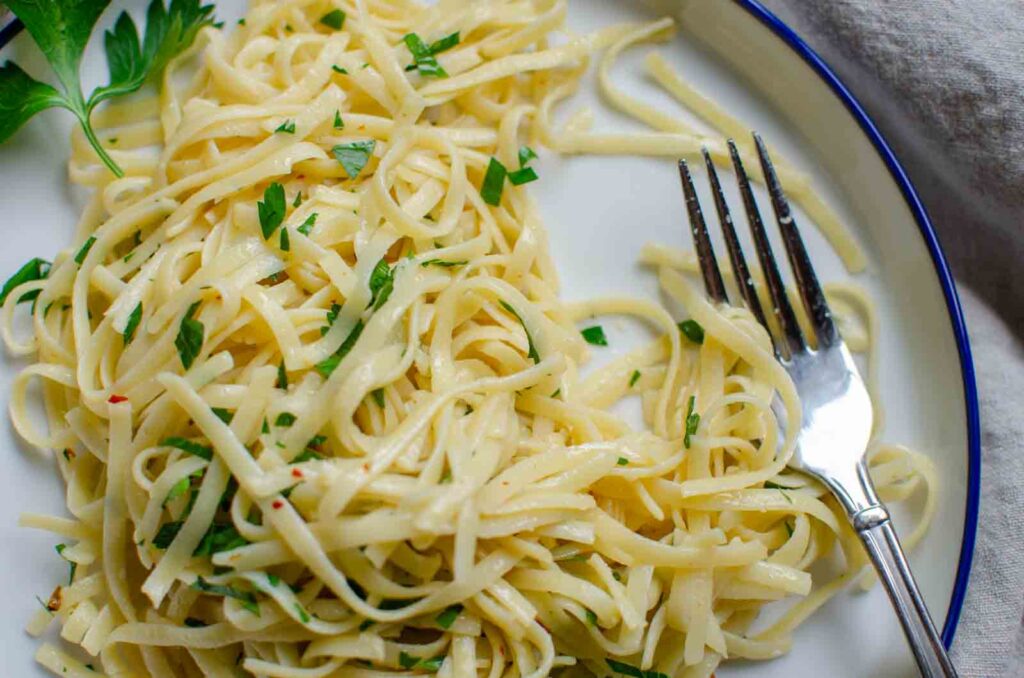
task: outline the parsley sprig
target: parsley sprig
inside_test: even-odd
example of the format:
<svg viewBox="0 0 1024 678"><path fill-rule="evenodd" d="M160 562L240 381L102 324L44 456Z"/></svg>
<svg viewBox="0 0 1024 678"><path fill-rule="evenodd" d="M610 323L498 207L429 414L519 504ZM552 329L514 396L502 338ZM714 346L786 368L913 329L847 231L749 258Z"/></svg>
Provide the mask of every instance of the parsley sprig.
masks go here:
<svg viewBox="0 0 1024 678"><path fill-rule="evenodd" d="M406 67L407 71L416 70L423 76L444 78L448 77L448 72L436 61L436 55L458 45L460 41L460 32L455 32L427 45L420 36L415 33L404 35L403 40L415 62Z"/></svg>
<svg viewBox="0 0 1024 678"><path fill-rule="evenodd" d="M213 5L199 5L199 0L172 0L166 9L162 0L152 0L147 10L145 34L141 41L134 20L124 11L103 38L111 82L95 89L86 99L79 78L81 60L94 27L111 0L6 0L6 4L23 23L54 71L61 90L33 78L13 62L7 61L0 69L0 143L6 140L39 111L54 107L62 107L73 113L81 125L87 139L103 163L119 178L125 174L101 145L90 122L92 112L102 101L136 91L146 82L155 80L173 57L191 45L201 28L213 23Z"/></svg>

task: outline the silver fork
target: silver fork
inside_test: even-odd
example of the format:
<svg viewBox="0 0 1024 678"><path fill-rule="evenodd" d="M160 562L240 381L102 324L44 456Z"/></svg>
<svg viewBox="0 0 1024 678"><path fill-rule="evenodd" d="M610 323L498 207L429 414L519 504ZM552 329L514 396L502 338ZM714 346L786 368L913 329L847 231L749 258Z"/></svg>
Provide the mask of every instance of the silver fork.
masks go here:
<svg viewBox="0 0 1024 678"><path fill-rule="evenodd" d="M817 341L815 349L809 346L785 290L749 180L734 141L728 143L750 229L771 302L770 311L780 331L776 335L769 326L746 263L715 167L706 148L703 154L730 261L744 303L772 338L776 356L794 381L802 403L802 425L790 466L823 482L836 497L867 550L899 618L922 675L931 678L957 675L937 632L911 572L885 506L879 501L863 460L872 430L872 409L868 392L847 347L840 337L762 138L755 133L754 140L765 180L796 284ZM680 159L679 168L695 247L708 296L715 304L728 304L728 298L687 163Z"/></svg>

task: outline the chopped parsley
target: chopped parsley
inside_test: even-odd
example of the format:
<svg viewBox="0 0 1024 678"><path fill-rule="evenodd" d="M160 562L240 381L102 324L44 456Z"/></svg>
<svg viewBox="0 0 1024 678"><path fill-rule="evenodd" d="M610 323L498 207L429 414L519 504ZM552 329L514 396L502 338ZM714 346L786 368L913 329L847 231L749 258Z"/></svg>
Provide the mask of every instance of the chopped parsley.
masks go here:
<svg viewBox="0 0 1024 678"><path fill-rule="evenodd" d="M599 346L607 346L608 343L602 326L597 325L584 329L581 333L583 337L589 344Z"/></svg>
<svg viewBox="0 0 1024 678"><path fill-rule="evenodd" d="M286 252L290 251L290 240L287 228L282 228L280 232L280 240L279 244L282 251Z"/></svg>
<svg viewBox="0 0 1024 678"><path fill-rule="evenodd" d="M705 333L703 327L696 321L692 319L688 319L679 323L678 326L681 332L692 342L698 344L703 344Z"/></svg>
<svg viewBox="0 0 1024 678"><path fill-rule="evenodd" d="M275 384L276 388L287 390L289 384L286 367L283 359L279 364L277 374L277 378Z"/></svg>
<svg viewBox="0 0 1024 678"><path fill-rule="evenodd" d="M347 69L343 67L336 65L332 65L332 70L340 74L344 74L347 75L348 73Z"/></svg>
<svg viewBox="0 0 1024 678"><path fill-rule="evenodd" d="M700 420L700 415L694 412L695 402L695 396L690 396L688 403L687 412L685 420L685 425L684 446L689 449L691 441L691 436L696 433Z"/></svg>
<svg viewBox="0 0 1024 678"><path fill-rule="evenodd" d="M518 157L520 168L524 167L532 160L538 157L536 153L529 147L524 145L519 148Z"/></svg>
<svg viewBox="0 0 1024 678"><path fill-rule="evenodd" d="M184 621L185 626L191 628L200 628L208 626L207 623L199 619L192 617L186 617Z"/></svg>
<svg viewBox="0 0 1024 678"><path fill-rule="evenodd" d="M248 591L242 591L231 586L211 584L205 581L200 575L192 585L193 588L202 592L221 596L230 597L240 601L243 608L260 617L258 603L254 594Z"/></svg>
<svg viewBox="0 0 1024 678"><path fill-rule="evenodd" d="M399 663L402 667L407 669L418 668L435 672L441 668L444 660L444 656L438 656L431 658L420 658L406 653L402 651L399 656Z"/></svg>
<svg viewBox="0 0 1024 678"><path fill-rule="evenodd" d="M328 323L326 326L321 327L321 336L326 335L330 328L336 321L342 307L336 303L332 303L331 309L327 312L326 319Z"/></svg>
<svg viewBox="0 0 1024 678"><path fill-rule="evenodd" d="M587 623L592 626L597 627L597 616L595 612L587 608L585 611Z"/></svg>
<svg viewBox="0 0 1024 678"><path fill-rule="evenodd" d="M371 299L370 304L375 310L379 310L388 299L393 289L395 268L388 265L387 261L382 257L375 266L371 273L370 278L368 283L371 294Z"/></svg>
<svg viewBox="0 0 1024 678"><path fill-rule="evenodd" d="M536 365L541 361L531 335L522 318L515 308L502 299L500 301L501 306L515 316L523 328L528 342L528 357L532 359Z"/></svg>
<svg viewBox="0 0 1024 678"><path fill-rule="evenodd" d="M361 622L358 628L359 631L364 631L368 629L374 625L374 620L366 619L362 622Z"/></svg>
<svg viewBox="0 0 1024 678"><path fill-rule="evenodd" d="M466 260L453 261L437 259L431 259L425 261L420 264L422 267L435 266L444 268L448 268L467 265L469 262Z"/></svg>
<svg viewBox="0 0 1024 678"><path fill-rule="evenodd" d="M436 60L436 55L457 45L460 41L460 32L455 32L436 41L428 46L418 34L410 33L404 36L403 40L413 58L414 63L407 67L406 70L416 70L423 76L445 78L449 75Z"/></svg>
<svg viewBox="0 0 1024 678"><path fill-rule="evenodd" d="M296 230L303 235L308 236L316 222L318 214L316 213L311 213L307 218Z"/></svg>
<svg viewBox="0 0 1024 678"><path fill-rule="evenodd" d="M64 559L68 561L70 565L70 569L68 581L69 586L73 584L78 564L76 562L68 560L64 555L64 550L68 547L63 543L55 546L56 552Z"/></svg>
<svg viewBox="0 0 1024 678"><path fill-rule="evenodd" d="M345 22L346 14L342 9L335 9L321 16L319 22L335 30L340 30Z"/></svg>
<svg viewBox="0 0 1024 678"><path fill-rule="evenodd" d="M374 139L357 141L337 145L332 148L332 153L343 168L350 180L356 178L367 164L374 150L376 143Z"/></svg>
<svg viewBox="0 0 1024 678"><path fill-rule="evenodd" d="M213 448L209 446L205 446L185 438L175 436L164 439L160 443L161 446L166 446L175 448L208 461L212 460L213 452Z"/></svg>
<svg viewBox="0 0 1024 678"><path fill-rule="evenodd" d="M286 208L286 203L284 187L279 183L273 182L264 190L263 201L257 203L260 225L264 239L268 240L284 219Z"/></svg>
<svg viewBox="0 0 1024 678"><path fill-rule="evenodd" d="M303 608L301 604L295 602L294 606L298 614L300 619L303 624L308 624L311 620L309 613Z"/></svg>
<svg viewBox="0 0 1024 678"><path fill-rule="evenodd" d="M218 523L214 522L210 527L193 553L194 556L209 556L224 551L228 551L246 545L250 542L240 535L231 523Z"/></svg>
<svg viewBox="0 0 1024 678"><path fill-rule="evenodd" d="M215 416L217 416L220 420L226 424L230 424L233 418L234 413L227 409L218 407L213 407L212 410Z"/></svg>
<svg viewBox="0 0 1024 678"><path fill-rule="evenodd" d="M443 629L449 629L457 618L464 608L461 604L455 604L448 607L436 616L435 619L436 623Z"/></svg>
<svg viewBox="0 0 1024 678"><path fill-rule="evenodd" d="M178 334L174 343L184 368L189 369L201 351L204 339L204 325L193 317L200 303L198 301L191 305L182 318Z"/></svg>
<svg viewBox="0 0 1024 678"><path fill-rule="evenodd" d="M379 388L373 390L371 394L374 401L379 408L383 409L385 406L385 394L383 388Z"/></svg>
<svg viewBox="0 0 1024 678"><path fill-rule="evenodd" d="M296 129L295 122L293 119L287 119L280 125L275 129L275 133L283 133L294 134Z"/></svg>
<svg viewBox="0 0 1024 678"><path fill-rule="evenodd" d="M627 458L623 457L618 457L617 461L617 465L621 466L625 466L629 464L629 460Z"/></svg>
<svg viewBox="0 0 1024 678"><path fill-rule="evenodd" d="M336 110L334 119L333 124L334 129L344 129L345 126L342 117L340 116L340 112Z"/></svg>
<svg viewBox="0 0 1024 678"><path fill-rule="evenodd" d="M480 190L481 196L486 203L493 206L500 205L504 182L507 175L507 170L503 164L495 158L491 157Z"/></svg>
<svg viewBox="0 0 1024 678"><path fill-rule="evenodd" d="M344 358L352 349L359 337L363 329L363 325L362 321L358 321L337 351L326 359L315 365L315 369L326 378L330 376Z"/></svg>
<svg viewBox="0 0 1024 678"><path fill-rule="evenodd" d="M634 678L669 678L665 673L649 670L645 671L634 666L626 664L606 657L606 663L613 672Z"/></svg>
<svg viewBox="0 0 1024 678"><path fill-rule="evenodd" d="M302 204L303 200L303 195L301 189L296 195L291 205L296 208Z"/></svg>
<svg viewBox="0 0 1024 678"><path fill-rule="evenodd" d="M47 279L51 266L50 262L37 257L30 260L25 264L10 278L4 284L0 294L0 306L4 303L13 289L27 282ZM22 295L16 303L20 303L33 300L38 297L40 290L33 290Z"/></svg>
<svg viewBox="0 0 1024 678"><path fill-rule="evenodd" d="M191 488L191 480L186 476L177 481L170 489L163 502L165 506L172 501L184 495Z"/></svg>
<svg viewBox="0 0 1024 678"><path fill-rule="evenodd" d="M640 378L641 374L639 370L634 370L630 378L629 383L629 387L633 387Z"/></svg>
<svg viewBox="0 0 1024 678"><path fill-rule="evenodd" d="M81 265L96 241L96 236L90 236L85 242L76 255L74 260L77 264Z"/></svg>
<svg viewBox="0 0 1024 678"><path fill-rule="evenodd" d="M508 179L513 185L518 186L536 181L539 177L533 168L525 167L508 173Z"/></svg>
<svg viewBox="0 0 1024 678"><path fill-rule="evenodd" d="M125 325L123 332L123 340L125 345L129 344L133 339L135 332L141 321L143 313L143 305L140 301L130 314Z"/></svg>
<svg viewBox="0 0 1024 678"><path fill-rule="evenodd" d="M296 415L289 412L281 412L275 419L274 425L280 427L289 427L293 425L297 418Z"/></svg>
<svg viewBox="0 0 1024 678"><path fill-rule="evenodd" d="M312 460L322 460L324 457L314 450L307 446L306 448L289 463L296 464Z"/></svg>

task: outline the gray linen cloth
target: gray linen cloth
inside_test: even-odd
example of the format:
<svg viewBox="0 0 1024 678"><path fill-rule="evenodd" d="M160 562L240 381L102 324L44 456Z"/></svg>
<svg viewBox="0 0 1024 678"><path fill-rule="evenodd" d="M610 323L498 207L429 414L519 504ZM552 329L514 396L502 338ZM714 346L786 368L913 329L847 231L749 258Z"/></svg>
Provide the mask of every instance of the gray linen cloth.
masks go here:
<svg viewBox="0 0 1024 678"><path fill-rule="evenodd" d="M874 118L907 170L929 212L956 277L968 325L980 392L983 466L982 495L978 540L966 603L952 653L963 677L1024 676L1024 415L1024 277L1020 270L1024 262L1024 37L1024 0L761 0L796 31L834 68Z"/></svg>

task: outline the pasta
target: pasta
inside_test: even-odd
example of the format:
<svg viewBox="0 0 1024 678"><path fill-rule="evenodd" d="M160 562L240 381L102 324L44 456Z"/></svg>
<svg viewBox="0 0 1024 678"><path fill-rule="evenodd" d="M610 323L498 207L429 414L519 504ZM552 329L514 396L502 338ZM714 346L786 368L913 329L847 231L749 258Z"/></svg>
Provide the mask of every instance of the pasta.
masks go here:
<svg viewBox="0 0 1024 678"><path fill-rule="evenodd" d="M77 129L72 137L71 180L94 190L72 246L57 255L48 277L15 287L4 305L3 339L12 355L32 357L13 385L9 412L23 439L56 455L71 518L24 514L21 524L61 534L72 575L28 627L39 635L57 618L61 636L93 661L44 643L36 659L59 676L224 676L298 678L409 675L515 677L633 675L708 677L725 658L770 659L790 649L792 629L860 572L864 557L840 510L819 484L786 469L801 411L794 387L772 354L767 334L745 310L709 306L691 282L693 255L651 244L643 257L665 292L690 314L685 328L657 302L625 298L563 303L539 211L528 192L535 147L562 153L693 155L705 145L723 159L725 135L746 132L741 122L689 87L655 52L644 63L654 81L716 130L708 134L617 89L610 70L620 52L670 34L672 21L611 27L580 37L565 29L566 0L414 3L410 0L257 1L238 27L204 30L192 49L169 64L158 95L110 107L95 115L126 177L114 180ZM935 473L926 458L903 447L877 446L871 466L883 499L900 500L925 485L930 499L909 543L921 538L933 507ZM606 314L632 314L652 327L651 342L581 377L591 351L577 323ZM553 110L574 92L594 56L605 101L651 128L640 133L593 131L584 113L558 126ZM853 271L864 267L864 256L806 178L780 161L784 181ZM851 346L870 349L873 321L856 287L830 289ZM808 569L840 545L846 574L815 587ZM645 425L638 431L609 408L626 397L641 400ZM30 334L19 333L14 310L25 294L34 294ZM762 606L800 596L774 623L757 625ZM32 417L28 387L40 380L47 425ZM778 397L791 425L781 430L769 404Z"/></svg>

